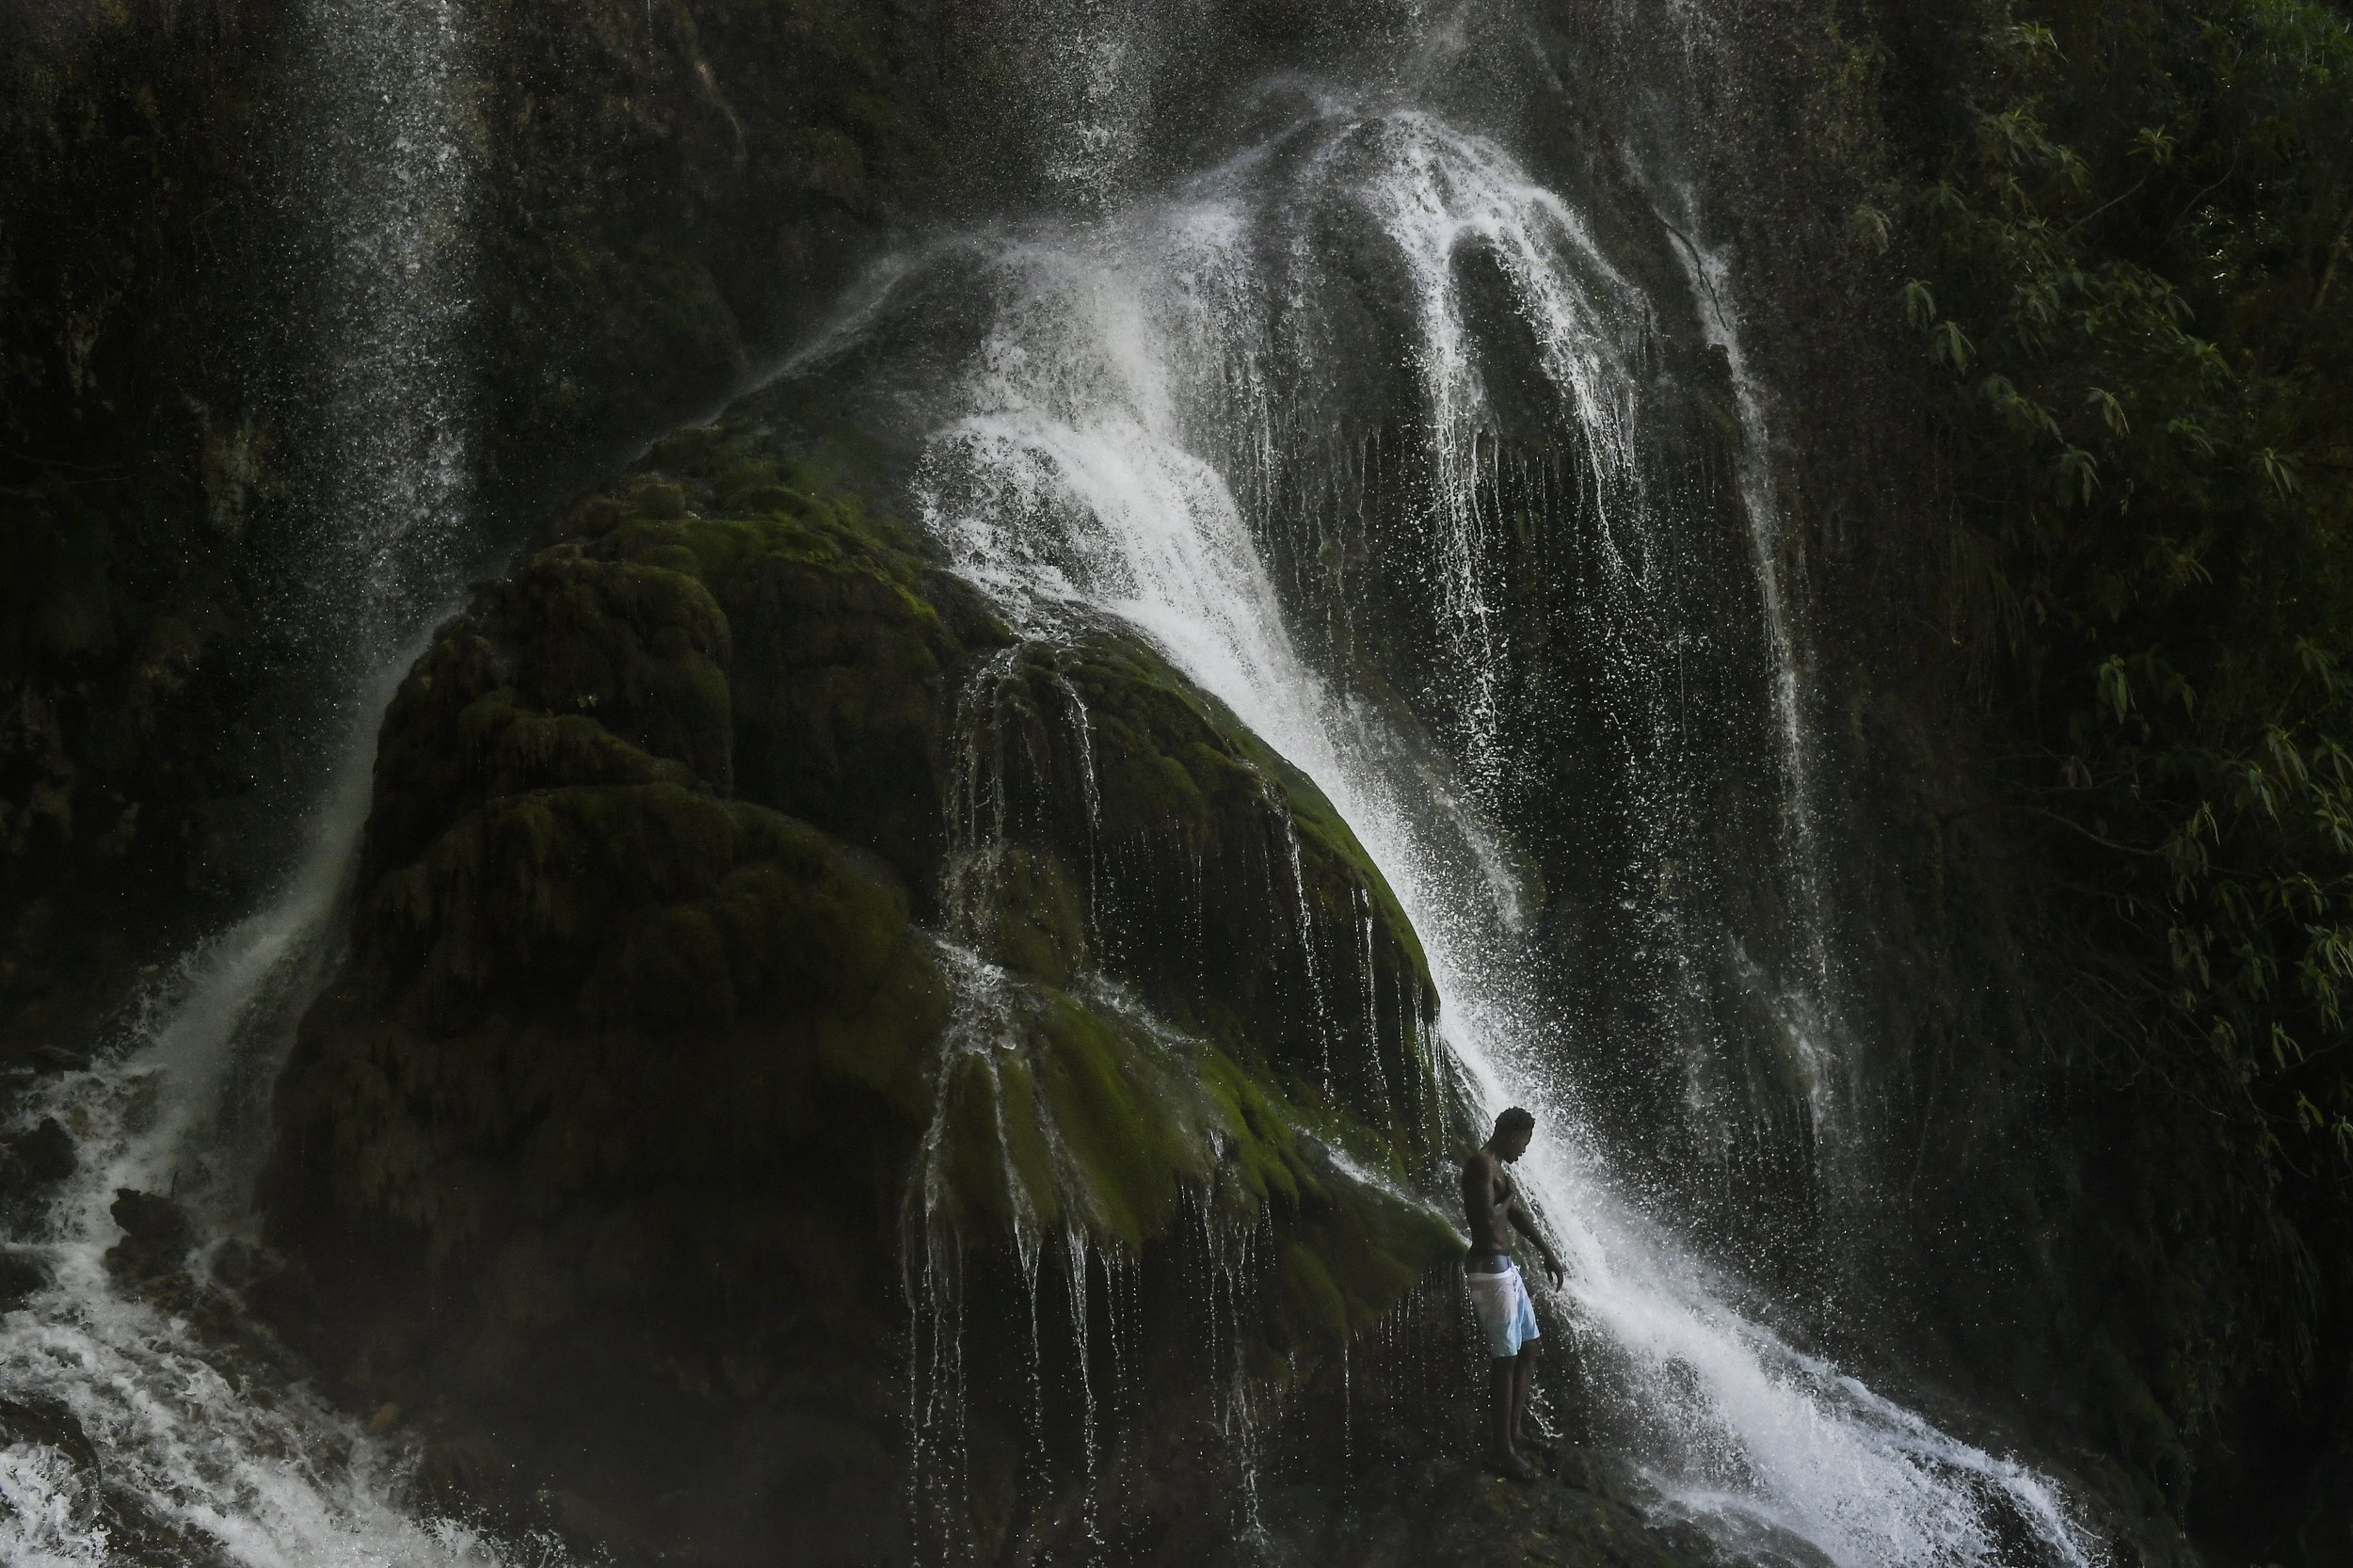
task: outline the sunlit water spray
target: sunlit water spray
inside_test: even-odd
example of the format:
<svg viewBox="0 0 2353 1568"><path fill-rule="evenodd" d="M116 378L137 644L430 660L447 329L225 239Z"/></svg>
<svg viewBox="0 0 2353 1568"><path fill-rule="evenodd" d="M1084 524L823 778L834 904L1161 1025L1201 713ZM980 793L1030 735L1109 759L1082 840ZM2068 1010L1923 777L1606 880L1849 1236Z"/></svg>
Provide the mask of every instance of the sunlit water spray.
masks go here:
<svg viewBox="0 0 2353 1568"><path fill-rule="evenodd" d="M1593 1332L1590 1388L1612 1408L1668 1508L1702 1517L1734 1538L1793 1537L1843 1567L2016 1562L2004 1541L2025 1539L2030 1562L2085 1566L2101 1555L2047 1480L1940 1432L1738 1312L1671 1238L1619 1196L1565 1062L1569 1025L1539 999L1512 878L1446 762L1304 656L1291 634L1253 509L1272 489L1251 457L1282 449L1273 394L1341 398L1347 367L1281 338L1321 302L1267 262L1312 251L1300 215L1352 203L1401 265L1439 492L1429 498L1448 633L1457 659L1488 658L1478 534L1482 348L1454 300L1460 248L1475 240L1502 260L1513 306L1538 344L1561 420L1583 433L1606 556L1623 569L1596 601L1640 611L1654 528L1629 430L1641 416L1631 369L1616 349L1647 315L1561 200L1538 188L1500 149L1417 114L1352 118L1327 106L1307 130L1225 166L1179 200L1078 232L965 250L956 264L984 273L994 318L936 426L917 485L919 506L963 572L1040 630L1065 616L1111 616L1137 629L1321 786L1384 872L1421 937L1443 1000L1442 1033L1488 1112L1513 1100L1535 1109L1549 1134L1522 1167L1571 1267L1561 1311ZM1464 676L1469 723L1458 744L1475 776L1497 717L1476 667ZM1632 635L1619 647L1629 663L1657 658L1655 644Z"/></svg>

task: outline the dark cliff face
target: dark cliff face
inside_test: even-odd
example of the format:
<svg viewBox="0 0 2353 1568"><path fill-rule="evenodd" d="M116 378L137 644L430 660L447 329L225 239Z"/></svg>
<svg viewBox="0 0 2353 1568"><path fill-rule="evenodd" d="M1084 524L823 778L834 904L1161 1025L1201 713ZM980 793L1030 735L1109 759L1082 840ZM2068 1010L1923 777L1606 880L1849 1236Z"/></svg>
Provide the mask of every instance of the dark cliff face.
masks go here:
<svg viewBox="0 0 2353 1568"><path fill-rule="evenodd" d="M335 307L319 296L340 262L315 214L357 170L337 168L334 126L366 85L340 78L317 7L211 0L204 4L16 7L2 20L0 376L0 680L8 694L0 744L1 1034L13 1051L74 1045L129 971L247 899L278 872L266 822L292 808L350 663L315 540L359 525L335 514L332 389L300 325ZM620 446L723 398L750 364L822 304L938 161L902 19L888 8L614 5L469 8L473 38L458 130L471 163L469 303L459 305L466 455L474 491L529 520L598 471Z"/></svg>
<svg viewBox="0 0 2353 1568"><path fill-rule="evenodd" d="M251 343L249 308L268 272L255 242L268 212L250 160L267 132L271 49L239 15L222 11L112 20L61 4L13 9L0 26L7 81L0 136L10 151L0 182L0 684L8 696L0 743L0 888L9 1047L79 1047L101 990L169 931L191 902L212 909L243 881L224 808L273 760L244 720L256 660L272 640L261 616L267 501L276 458L225 364ZM91 955L112 961L101 986L89 975Z"/></svg>

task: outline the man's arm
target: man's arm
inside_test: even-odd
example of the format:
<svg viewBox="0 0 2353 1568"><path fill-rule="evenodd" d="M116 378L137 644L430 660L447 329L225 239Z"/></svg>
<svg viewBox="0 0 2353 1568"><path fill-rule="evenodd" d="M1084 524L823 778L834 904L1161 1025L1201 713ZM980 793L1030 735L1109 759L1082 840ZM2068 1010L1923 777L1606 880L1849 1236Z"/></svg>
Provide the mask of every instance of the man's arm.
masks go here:
<svg viewBox="0 0 2353 1568"><path fill-rule="evenodd" d="M1513 1228L1532 1242L1540 1252L1545 1268L1555 1288L1561 1288L1566 1280L1564 1268L1546 1240L1540 1233L1530 1213L1515 1191L1507 1215Z"/></svg>
<svg viewBox="0 0 2353 1568"><path fill-rule="evenodd" d="M1471 1232L1473 1242L1477 1243L1481 1227L1481 1216L1491 1214L1493 1206L1492 1175L1484 1160L1475 1155L1464 1164L1461 1175L1461 1190L1465 1219Z"/></svg>

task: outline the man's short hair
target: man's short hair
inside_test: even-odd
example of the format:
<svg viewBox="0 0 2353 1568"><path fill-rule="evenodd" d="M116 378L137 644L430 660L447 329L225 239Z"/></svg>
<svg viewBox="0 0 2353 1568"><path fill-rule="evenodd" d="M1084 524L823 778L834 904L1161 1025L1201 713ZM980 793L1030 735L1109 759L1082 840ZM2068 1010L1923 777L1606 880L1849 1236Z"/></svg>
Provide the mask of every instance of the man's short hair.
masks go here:
<svg viewBox="0 0 2353 1568"><path fill-rule="evenodd" d="M1536 1122L1532 1113L1522 1108L1514 1106L1503 1111L1496 1119L1495 1131L1498 1135L1521 1132L1531 1132Z"/></svg>

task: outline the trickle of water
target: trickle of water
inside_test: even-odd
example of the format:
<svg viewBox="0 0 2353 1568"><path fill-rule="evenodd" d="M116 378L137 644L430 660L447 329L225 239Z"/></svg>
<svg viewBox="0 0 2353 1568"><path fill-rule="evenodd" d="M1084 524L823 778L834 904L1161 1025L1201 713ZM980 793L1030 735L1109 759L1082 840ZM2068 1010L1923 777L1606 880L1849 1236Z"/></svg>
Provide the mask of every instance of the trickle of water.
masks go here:
<svg viewBox="0 0 2353 1568"><path fill-rule="evenodd" d="M1428 496L1452 654L1464 685L1465 764L1475 780L1490 780L1498 769L1500 654L1488 580L1493 520L1484 504L1499 457L1477 344L1467 324L1461 262L1466 248L1478 247L1498 265L1536 328L1543 364L1583 433L1605 545L1621 567L1613 532L1641 504L1641 472L1634 450L1634 379L1624 356L1649 324L1642 297L1607 261L1577 215L1557 197L1529 180L1493 144L1459 135L1428 115L1406 111L1365 120L1357 136L1379 161L1379 173L1357 189L1406 268L1419 338L1415 353L1434 454Z"/></svg>
<svg viewBox="0 0 2353 1568"><path fill-rule="evenodd" d="M1081 1530L1092 1560L1098 1559L1104 1545L1098 1523L1098 1464L1096 1396L1090 1352L1091 1339L1088 1294L1088 1267L1093 1249L1084 1231L1073 1226L1064 1231L1068 1306L1075 1354L1076 1382L1080 1399L1080 1433L1082 1471L1080 1501Z"/></svg>
<svg viewBox="0 0 2353 1568"><path fill-rule="evenodd" d="M908 1501L919 1560L951 1561L960 1557L972 1513L968 1437L965 1350L965 1246L950 1203L951 1138L970 1131L954 1126L953 1076L968 1062L993 1075L996 1055L1012 1048L1016 1027L1005 976L967 950L942 946L956 999L942 1042L934 1109L903 1198L900 1254L907 1315ZM1008 1152L1005 1156L1008 1198L1015 1208L1009 1229L1028 1294L1032 1410L1043 1408L1037 1321L1039 1229ZM996 1129L1000 1150L1005 1148L1001 1120ZM994 1104L1001 1119L1001 1096Z"/></svg>
<svg viewBox="0 0 2353 1568"><path fill-rule="evenodd" d="M998 895L999 863L1007 830L1006 728L1001 718L1009 683L1017 680L1023 648L1018 645L993 653L973 671L959 693L951 731L947 813L949 850L941 894L951 936L966 943L983 940Z"/></svg>
<svg viewBox="0 0 2353 1568"><path fill-rule="evenodd" d="M1377 1046L1383 1034L1380 1028L1379 984L1375 926L1369 898L1361 888L1353 890L1362 942L1359 959L1365 992L1365 1039L1370 1048L1367 1055L1373 1076L1375 1101L1386 1115L1391 1112L1385 1070Z"/></svg>
<svg viewBox="0 0 2353 1568"><path fill-rule="evenodd" d="M1204 1258L1207 1368L1213 1392L1212 1413L1224 1456L1236 1482L1233 1523L1239 1542L1251 1550L1263 1552L1270 1541L1261 1507L1261 1430L1257 1381L1249 1363L1250 1327L1256 1316L1263 1219L1259 1215L1241 1222L1222 1214L1214 1201L1204 1201L1197 1208Z"/></svg>
<svg viewBox="0 0 2353 1568"><path fill-rule="evenodd" d="M1297 823L1286 803L1277 796L1271 784L1260 783L1269 810L1283 823L1286 859L1289 879L1289 900L1296 911L1296 933L1302 954L1320 1051L1321 1088L1328 1100L1333 1093L1332 1051L1335 1022L1331 1016L1316 940L1312 911L1306 888Z"/></svg>
<svg viewBox="0 0 2353 1568"><path fill-rule="evenodd" d="M1808 995L1795 1000L1792 1028L1815 1128L1828 1132L1835 1124L1833 1052L1825 1035L1841 1030L1821 842L1817 816L1815 766L1807 726L1797 619L1785 581L1785 520L1763 389L1749 363L1733 301L1735 280L1725 253L1704 246L1696 235L1696 198L1687 188L1678 192L1681 225L1669 225L1706 343L1724 353L1740 429L1737 469L1742 508L1750 531L1769 664L1782 784L1783 862L1790 881L1808 972Z"/></svg>

